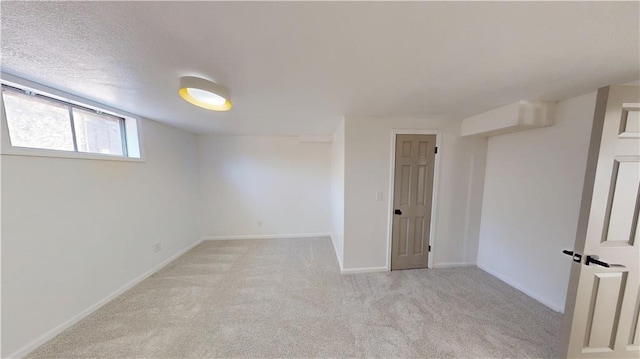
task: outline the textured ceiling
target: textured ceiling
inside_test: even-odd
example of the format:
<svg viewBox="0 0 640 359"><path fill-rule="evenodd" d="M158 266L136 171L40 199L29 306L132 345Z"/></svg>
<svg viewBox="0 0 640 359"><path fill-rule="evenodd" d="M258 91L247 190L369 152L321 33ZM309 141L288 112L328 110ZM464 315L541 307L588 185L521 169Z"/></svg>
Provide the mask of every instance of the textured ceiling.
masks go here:
<svg viewBox="0 0 640 359"><path fill-rule="evenodd" d="M326 3L98 2L2 2L2 71L198 133L269 134L331 134L342 115L460 118L522 99L557 100L590 91L604 85L631 81L640 77L639 3L555 2L469 3L454 2L368 3ZM215 113L192 107L177 96L178 79L188 74L212 79L230 88L234 108L228 113Z"/></svg>

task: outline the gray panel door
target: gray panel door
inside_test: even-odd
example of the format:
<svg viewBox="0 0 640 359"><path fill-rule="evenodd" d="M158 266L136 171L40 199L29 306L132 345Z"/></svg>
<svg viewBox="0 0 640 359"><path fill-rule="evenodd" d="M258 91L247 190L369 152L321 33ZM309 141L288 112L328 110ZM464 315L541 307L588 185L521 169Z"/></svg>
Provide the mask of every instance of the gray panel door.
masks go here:
<svg viewBox="0 0 640 359"><path fill-rule="evenodd" d="M431 218L436 135L396 135L394 186L392 238L391 270L425 268L428 264L429 241Z"/></svg>

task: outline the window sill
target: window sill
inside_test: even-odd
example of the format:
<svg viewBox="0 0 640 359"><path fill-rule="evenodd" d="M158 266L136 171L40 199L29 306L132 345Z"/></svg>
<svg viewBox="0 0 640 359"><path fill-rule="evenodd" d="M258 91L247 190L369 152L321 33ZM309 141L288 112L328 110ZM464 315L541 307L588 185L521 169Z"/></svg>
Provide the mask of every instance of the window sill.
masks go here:
<svg viewBox="0 0 640 359"><path fill-rule="evenodd" d="M145 158L126 157L111 155L88 153L53 150L38 149L15 147L4 148L0 154L3 156L21 156L40 157L57 158L70 159L91 160L112 161L146 163Z"/></svg>

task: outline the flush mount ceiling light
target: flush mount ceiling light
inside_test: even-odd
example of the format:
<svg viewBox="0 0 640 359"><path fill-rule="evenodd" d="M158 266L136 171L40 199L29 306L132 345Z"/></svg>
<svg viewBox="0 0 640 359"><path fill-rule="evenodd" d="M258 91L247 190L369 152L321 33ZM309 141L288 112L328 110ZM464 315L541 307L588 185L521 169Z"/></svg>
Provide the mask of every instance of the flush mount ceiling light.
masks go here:
<svg viewBox="0 0 640 359"><path fill-rule="evenodd" d="M227 90L225 87L210 81L196 77L182 77L180 80L180 84L179 95L186 101L196 106L210 110L217 111L229 111L233 106L229 100L229 95Z"/></svg>

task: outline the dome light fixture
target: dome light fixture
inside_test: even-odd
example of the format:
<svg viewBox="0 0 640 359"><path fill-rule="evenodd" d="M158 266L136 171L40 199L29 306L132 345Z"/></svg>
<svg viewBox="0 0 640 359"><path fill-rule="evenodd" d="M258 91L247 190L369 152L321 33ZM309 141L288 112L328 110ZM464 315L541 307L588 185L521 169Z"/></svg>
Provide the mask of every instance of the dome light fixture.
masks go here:
<svg viewBox="0 0 640 359"><path fill-rule="evenodd" d="M201 78L188 76L180 78L180 84L179 95L186 101L196 106L206 109L216 111L229 111L233 106L229 100L229 95L227 90L225 87L210 81Z"/></svg>

